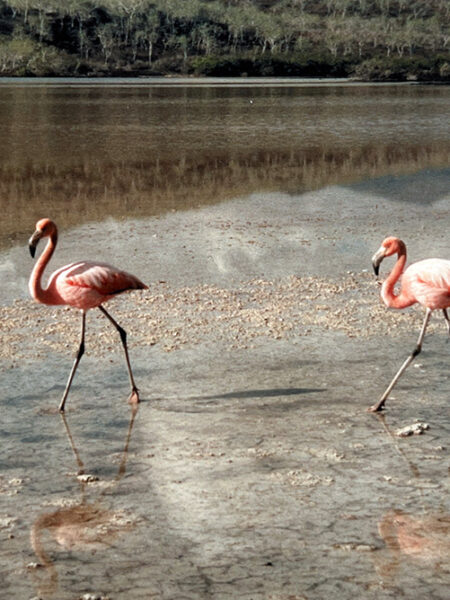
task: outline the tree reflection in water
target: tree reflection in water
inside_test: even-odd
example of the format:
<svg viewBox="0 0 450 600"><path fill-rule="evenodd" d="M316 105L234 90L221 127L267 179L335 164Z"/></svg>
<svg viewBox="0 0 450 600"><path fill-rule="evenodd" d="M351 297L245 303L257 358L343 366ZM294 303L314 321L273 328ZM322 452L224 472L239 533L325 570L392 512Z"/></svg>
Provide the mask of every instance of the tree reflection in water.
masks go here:
<svg viewBox="0 0 450 600"><path fill-rule="evenodd" d="M398 173L413 173L423 168L441 167L448 164L449 152L445 145L431 144L419 146L415 145L377 144L349 148L313 146L301 148L265 149L223 153L211 151L206 154L178 157L172 160L158 158L149 160L118 162L90 159L71 165L42 164L38 160L22 165L0 165L0 195L2 199L3 216L0 226L0 247L10 242L10 236L16 236L18 224L34 222L36 218L36 207L41 205L44 197L47 213L64 228L92 221L102 221L106 215L117 219L150 217L173 211L214 204L254 193L279 191L297 194L326 186L354 182L365 178Z"/></svg>

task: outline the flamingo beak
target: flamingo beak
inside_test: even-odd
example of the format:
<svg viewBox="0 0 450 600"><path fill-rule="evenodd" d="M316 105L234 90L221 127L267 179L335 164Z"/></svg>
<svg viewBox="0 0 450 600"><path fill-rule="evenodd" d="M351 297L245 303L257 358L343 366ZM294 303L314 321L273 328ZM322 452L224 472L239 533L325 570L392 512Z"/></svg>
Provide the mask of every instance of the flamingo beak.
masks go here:
<svg viewBox="0 0 450 600"><path fill-rule="evenodd" d="M29 240L29 250L32 257L33 258L34 258L36 250L38 243L41 238L43 234L43 232L39 230L36 230Z"/></svg>
<svg viewBox="0 0 450 600"><path fill-rule="evenodd" d="M377 252L373 255L372 259L372 263L375 275L378 277L379 272L379 268L381 263L385 257L385 254L386 250L382 245Z"/></svg>

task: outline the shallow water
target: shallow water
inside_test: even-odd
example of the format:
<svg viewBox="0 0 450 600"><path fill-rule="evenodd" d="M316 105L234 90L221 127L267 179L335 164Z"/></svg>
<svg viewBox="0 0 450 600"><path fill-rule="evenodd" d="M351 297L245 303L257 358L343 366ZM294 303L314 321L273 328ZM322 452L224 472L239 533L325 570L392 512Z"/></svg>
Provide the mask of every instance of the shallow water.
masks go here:
<svg viewBox="0 0 450 600"><path fill-rule="evenodd" d="M37 306L27 300L26 282L32 262L25 244L34 226L25 204L15 204L31 221L31 230L22 223L3 237L1 310L3 320L3 351L0 441L0 597L75 600L88 593L115 599L140 598L242 598L248 600L324 600L335 594L344 599L446 599L450 581L448 463L450 382L445 327L440 315L435 315L422 352L391 396L384 419L366 412L414 344L423 318L419 308L401 314L380 307L378 286L369 274L371 256L387 232L405 238L412 260L434 255L450 257L447 232L450 172L440 162L448 148L431 117L428 131L424 98L430 93L430 114L444 113L441 88L393 86L389 99L376 87L381 108L401 102L412 110L422 134L407 150L389 144L389 129L367 127L368 151L358 154L358 125L352 143L338 118L334 130L343 132L326 146L334 160L315 153L302 171L295 161L304 150L300 138L287 132L289 107L299 121L310 90L261 90L270 126L260 133L257 119L248 125L247 144L233 133L233 118L227 121L246 161L217 166L206 186L207 171L196 171L197 206L168 184L158 188L161 198L172 198L173 204L148 204L151 193L136 190L142 205L111 203L111 219L105 202L74 200L87 211L75 227L58 196L54 202L63 225L53 267L83 256L111 261L136 273L150 285L150 291L117 298L109 307L129 331L131 359L143 401L136 414L126 403L128 388L122 352L100 315L88 314L87 346L68 401L66 421L55 411L66 380L79 327L79 316L74 312ZM202 91L175 89L168 120L182 122L182 107L208 105ZM318 104L339 103L351 123L358 98L335 88L319 96ZM431 427L421 436L398 438L394 431L419 419ZM217 103L223 111L225 95L245 127L235 90L219 89ZM253 145L267 139L269 163L250 161ZM30 186L40 198L40 186L63 181L56 169ZM280 148L276 148L276 97L282 107ZM201 151L200 133L193 131L192 159L197 165ZM291 166L282 160L293 137L295 148ZM99 153L85 160L112 162L115 155ZM297 292L304 278L311 282L308 299ZM373 111L377 108L361 86L356 92ZM123 128L130 154L141 152ZM211 109L211 126L221 132L220 118ZM251 315L262 318L254 329ZM180 166L181 183L186 184L186 174Z"/></svg>

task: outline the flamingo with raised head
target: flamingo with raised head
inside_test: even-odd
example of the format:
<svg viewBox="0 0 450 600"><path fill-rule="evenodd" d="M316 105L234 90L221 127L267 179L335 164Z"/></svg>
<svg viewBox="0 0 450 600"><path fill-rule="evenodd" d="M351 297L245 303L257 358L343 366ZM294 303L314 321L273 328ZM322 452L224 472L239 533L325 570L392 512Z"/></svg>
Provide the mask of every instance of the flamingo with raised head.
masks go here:
<svg viewBox="0 0 450 600"><path fill-rule="evenodd" d="M447 309L450 305L450 261L448 260L434 258L422 260L411 265L404 271L407 256L406 245L402 240L394 237L388 237L383 241L381 246L371 259L375 273L378 277L379 267L384 258L397 254L396 264L382 286L381 291L381 296L386 306L400 309L408 307L416 303L422 304L426 310L423 323L416 346L411 354L403 363L379 401L368 409L372 412L381 411L390 393L402 374L417 355L421 352L422 344L432 311L442 309L450 335L450 323ZM394 292L394 286L401 276L401 289L397 296Z"/></svg>
<svg viewBox="0 0 450 600"><path fill-rule="evenodd" d="M69 264L55 271L50 277L46 288L42 287L41 280L43 273L55 250L58 236L56 224L46 217L37 222L35 231L29 241L30 254L34 258L37 245L42 238L48 237L49 239L45 248L34 267L29 280L29 290L31 295L37 302L49 305L67 305L80 309L82 313L81 339L77 354L64 392L59 407L60 412L64 412L65 403L77 368L84 351L84 345L86 321L86 314L89 309L98 307L119 332L125 355L131 387L129 403L139 403L139 394L134 380L129 358L126 340L126 332L103 307L103 303L121 293L135 289L148 289L146 285L133 275L105 263L81 261Z"/></svg>

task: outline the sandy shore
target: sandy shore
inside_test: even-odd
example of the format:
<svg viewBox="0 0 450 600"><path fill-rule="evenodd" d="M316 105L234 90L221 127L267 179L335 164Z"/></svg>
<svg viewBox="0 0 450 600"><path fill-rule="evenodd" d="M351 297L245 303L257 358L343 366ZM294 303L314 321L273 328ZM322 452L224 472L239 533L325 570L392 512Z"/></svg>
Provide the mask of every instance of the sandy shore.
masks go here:
<svg viewBox="0 0 450 600"><path fill-rule="evenodd" d="M224 351L252 348L256 340L287 340L299 345L303 336L316 335L331 330L343 333L349 338L365 338L383 335L397 336L408 327L420 328L421 312L411 314L389 311L378 301L379 286L372 273L356 274L352 273L334 281L325 278L292 276L281 280L254 280L240 282L239 287L230 289L209 285L177 288L165 283L152 284L149 292L135 292L110 304L111 311L128 332L130 348L140 348L145 354L147 346L156 346L166 352L207 344L214 348L219 344ZM72 309L37 306L27 299L0 308L4 343L0 348L0 358L10 358L12 367L31 354L35 358L44 358L50 350L67 356L79 346L79 312ZM87 352L99 357L122 350L115 332L97 312L93 310L89 322L89 336ZM436 330L438 324L432 324L429 331Z"/></svg>

